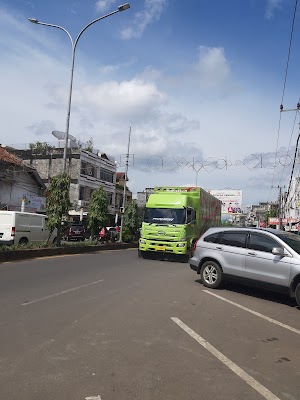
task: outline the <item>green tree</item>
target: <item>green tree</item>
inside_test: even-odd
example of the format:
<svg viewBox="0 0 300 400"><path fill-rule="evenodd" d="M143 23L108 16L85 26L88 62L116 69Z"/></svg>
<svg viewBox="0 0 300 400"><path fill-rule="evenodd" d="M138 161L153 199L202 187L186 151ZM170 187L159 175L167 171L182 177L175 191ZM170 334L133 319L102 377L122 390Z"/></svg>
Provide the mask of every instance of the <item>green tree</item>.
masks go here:
<svg viewBox="0 0 300 400"><path fill-rule="evenodd" d="M70 185L70 177L65 173L63 173L51 178L50 185L48 191L48 195L46 199L46 210L48 218L47 224L51 235L54 229L57 228L57 245L60 245L61 241L62 231L62 222L68 218L68 212L71 206L69 195Z"/></svg>
<svg viewBox="0 0 300 400"><path fill-rule="evenodd" d="M232 222L231 222L227 220L222 220L221 222L221 226L223 226L227 227L232 226Z"/></svg>
<svg viewBox="0 0 300 400"><path fill-rule="evenodd" d="M264 222L265 222L267 226L268 224L268 218L274 217L278 217L278 209L276 208L277 209L272 209L268 211L264 214Z"/></svg>
<svg viewBox="0 0 300 400"><path fill-rule="evenodd" d="M94 145L92 136L86 143L85 146L85 150L91 152L93 151L93 147Z"/></svg>
<svg viewBox="0 0 300 400"><path fill-rule="evenodd" d="M41 142L37 141L37 142L28 144L30 149L31 149L33 153L38 154L46 153L48 151L54 148L54 147L50 145L46 142Z"/></svg>
<svg viewBox="0 0 300 400"><path fill-rule="evenodd" d="M140 221L138 208L137 201L133 200L129 203L128 203L125 209L124 218L124 227L128 228L128 229L133 237L134 238L136 238L138 234L138 230L140 225Z"/></svg>
<svg viewBox="0 0 300 400"><path fill-rule="evenodd" d="M106 194L102 186L97 189L97 190L93 191L90 202L88 212L88 226L91 231L91 237L93 238L99 231L103 227L107 224L108 220L108 202Z"/></svg>

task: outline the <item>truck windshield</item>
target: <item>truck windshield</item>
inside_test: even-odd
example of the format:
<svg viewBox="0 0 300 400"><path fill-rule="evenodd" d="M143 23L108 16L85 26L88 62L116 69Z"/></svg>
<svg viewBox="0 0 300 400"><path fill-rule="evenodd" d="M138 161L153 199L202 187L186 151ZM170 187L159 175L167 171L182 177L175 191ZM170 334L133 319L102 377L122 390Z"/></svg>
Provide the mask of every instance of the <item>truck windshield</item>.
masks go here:
<svg viewBox="0 0 300 400"><path fill-rule="evenodd" d="M184 209L177 209L157 208L146 208L144 219L144 221L149 223L164 224L184 224L186 220L186 210Z"/></svg>

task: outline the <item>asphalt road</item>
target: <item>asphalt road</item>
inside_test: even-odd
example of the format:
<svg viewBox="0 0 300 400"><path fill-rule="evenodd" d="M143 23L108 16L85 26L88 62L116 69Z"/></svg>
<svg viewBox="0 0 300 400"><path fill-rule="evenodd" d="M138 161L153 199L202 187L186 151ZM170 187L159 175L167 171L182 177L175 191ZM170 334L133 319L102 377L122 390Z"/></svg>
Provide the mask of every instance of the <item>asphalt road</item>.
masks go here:
<svg viewBox="0 0 300 400"><path fill-rule="evenodd" d="M82 255L63 256L12 263L0 264L0 398L8 400L93 400L152 400L197 399L244 400L265 399L300 400L300 311L293 302L286 297L233 285L227 285L224 290L206 290L186 263L139 259L136 249Z"/></svg>

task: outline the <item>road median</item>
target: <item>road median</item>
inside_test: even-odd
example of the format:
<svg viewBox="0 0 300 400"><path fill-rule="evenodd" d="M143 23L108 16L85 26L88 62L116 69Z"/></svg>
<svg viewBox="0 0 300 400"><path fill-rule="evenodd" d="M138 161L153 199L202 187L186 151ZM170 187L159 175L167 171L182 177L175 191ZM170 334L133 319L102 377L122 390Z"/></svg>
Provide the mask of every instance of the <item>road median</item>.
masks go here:
<svg viewBox="0 0 300 400"><path fill-rule="evenodd" d="M79 254L90 253L98 251L112 250L116 250L132 248L137 248L139 244L135 243L109 243L105 244L91 246L74 246L54 247L46 248L28 249L12 250L0 251L0 263L11 261L15 261L20 260L54 256L68 254Z"/></svg>

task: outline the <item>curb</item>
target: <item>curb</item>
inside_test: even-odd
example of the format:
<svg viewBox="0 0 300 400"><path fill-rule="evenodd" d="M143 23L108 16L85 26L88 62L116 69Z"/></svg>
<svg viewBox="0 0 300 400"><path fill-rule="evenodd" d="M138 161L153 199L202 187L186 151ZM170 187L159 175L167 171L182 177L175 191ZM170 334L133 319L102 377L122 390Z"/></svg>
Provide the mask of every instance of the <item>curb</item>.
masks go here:
<svg viewBox="0 0 300 400"><path fill-rule="evenodd" d="M110 243L106 244L91 246L62 247L46 248L33 249L15 250L9 250L0 252L0 263L11 261L30 259L41 257L46 257L59 255L70 254L79 254L90 253L98 251L111 250L116 250L132 248L138 248L138 244L134 243Z"/></svg>

